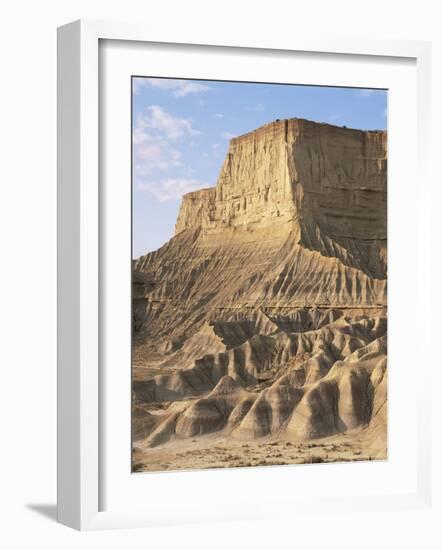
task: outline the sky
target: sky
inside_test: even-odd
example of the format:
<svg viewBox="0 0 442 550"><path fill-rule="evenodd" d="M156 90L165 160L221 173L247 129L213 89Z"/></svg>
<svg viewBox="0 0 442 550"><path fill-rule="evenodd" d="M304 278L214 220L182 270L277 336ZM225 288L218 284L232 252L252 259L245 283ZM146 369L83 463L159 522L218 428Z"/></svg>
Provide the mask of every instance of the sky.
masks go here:
<svg viewBox="0 0 442 550"><path fill-rule="evenodd" d="M215 185L231 138L253 130L276 119L301 118L364 130L387 129L387 92L381 90L277 84L248 83L133 77L132 126L133 158L133 258L157 249L172 237L182 195L191 191Z"/></svg>

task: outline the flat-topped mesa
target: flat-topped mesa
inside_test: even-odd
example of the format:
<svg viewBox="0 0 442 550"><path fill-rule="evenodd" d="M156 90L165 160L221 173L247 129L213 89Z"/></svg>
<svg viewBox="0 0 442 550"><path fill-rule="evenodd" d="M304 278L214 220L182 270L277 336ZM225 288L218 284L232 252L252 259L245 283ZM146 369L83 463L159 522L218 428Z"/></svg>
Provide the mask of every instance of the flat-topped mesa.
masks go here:
<svg viewBox="0 0 442 550"><path fill-rule="evenodd" d="M199 226L206 233L215 233L226 228L251 230L286 224L287 231L300 233L299 244L308 249L319 251L322 255L340 258L345 264L356 267L377 278L386 278L386 249L387 133L383 131L366 131L318 123L302 119L286 119L273 122L241 136L231 139L216 187L190 193L184 196L176 226L176 233Z"/></svg>

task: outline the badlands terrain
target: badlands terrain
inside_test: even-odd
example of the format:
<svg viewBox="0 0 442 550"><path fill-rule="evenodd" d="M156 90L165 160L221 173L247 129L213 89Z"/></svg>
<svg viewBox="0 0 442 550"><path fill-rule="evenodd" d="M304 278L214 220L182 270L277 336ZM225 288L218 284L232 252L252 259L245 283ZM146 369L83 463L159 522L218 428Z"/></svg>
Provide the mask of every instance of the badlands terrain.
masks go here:
<svg viewBox="0 0 442 550"><path fill-rule="evenodd" d="M133 471L148 471L281 464L384 459L387 455L387 136L385 131L364 131L295 119L276 121L231 140L216 186L184 195L173 236L164 246L133 261Z"/></svg>

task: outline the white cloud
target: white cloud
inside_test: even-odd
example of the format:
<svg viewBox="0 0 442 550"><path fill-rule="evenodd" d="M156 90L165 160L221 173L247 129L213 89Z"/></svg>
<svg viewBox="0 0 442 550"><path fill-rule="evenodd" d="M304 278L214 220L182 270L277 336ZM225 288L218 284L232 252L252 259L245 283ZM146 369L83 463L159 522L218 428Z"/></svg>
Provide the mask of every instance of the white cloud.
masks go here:
<svg viewBox="0 0 442 550"><path fill-rule="evenodd" d="M140 94L139 93L142 88L144 84L144 79L142 78L138 78L138 77L132 79L132 90L134 95Z"/></svg>
<svg viewBox="0 0 442 550"><path fill-rule="evenodd" d="M134 94L138 94L142 87L149 86L171 92L174 96L178 98L186 96L190 94L198 94L206 92L210 90L210 87L191 80L183 80L163 78L146 78L134 78L133 83L133 88Z"/></svg>
<svg viewBox="0 0 442 550"><path fill-rule="evenodd" d="M383 90L371 89L358 89L357 92L361 97L365 97L366 98L371 97L376 94L382 91Z"/></svg>
<svg viewBox="0 0 442 550"><path fill-rule="evenodd" d="M147 108L147 114L141 114L137 117L136 124L139 128L156 130L163 134L169 139L174 140L186 134L190 136L195 136L200 134L201 132L193 128L191 121L188 119L174 116L166 111L161 107L156 105L152 105Z"/></svg>
<svg viewBox="0 0 442 550"><path fill-rule="evenodd" d="M220 113L217 113L212 116L215 118L221 119L224 118L224 114Z"/></svg>
<svg viewBox="0 0 442 550"><path fill-rule="evenodd" d="M165 202L179 200L186 193L207 187L201 180L181 178L170 178L159 182L150 182L138 183L135 187L135 191L148 193L154 196L158 202Z"/></svg>
<svg viewBox="0 0 442 550"><path fill-rule="evenodd" d="M157 131L153 136L154 128L160 124L153 123L158 120L149 116L141 115L137 117L133 131L133 146L134 174L135 182L142 178L151 174L156 170L165 171L172 167L182 166L182 153L173 146L173 143L169 142L167 132L176 135L177 129L172 130L170 124L166 126L166 134Z"/></svg>
<svg viewBox="0 0 442 550"><path fill-rule="evenodd" d="M336 122L341 119L340 115L336 114L333 114L328 117L329 122Z"/></svg>
<svg viewBox="0 0 442 550"><path fill-rule="evenodd" d="M233 138L234 136L235 138L235 134L234 134L230 132L223 132L221 135L223 138L229 140Z"/></svg>
<svg viewBox="0 0 442 550"><path fill-rule="evenodd" d="M204 183L192 177L193 168L186 168L183 162L183 153L180 147L181 143L191 144L194 137L202 133L194 128L191 119L176 116L157 105L151 105L143 112L138 114L135 120L133 130L133 174L135 191L152 195L156 201L161 202L173 201L181 198L184 193L205 187ZM184 177L176 177L176 167Z"/></svg>
<svg viewBox="0 0 442 550"><path fill-rule="evenodd" d="M133 151L135 170L135 174L145 175L151 172L153 167L152 165L158 166L163 159L163 144L160 140L156 140L141 128L135 126L133 134Z"/></svg>
<svg viewBox="0 0 442 550"><path fill-rule="evenodd" d="M134 132L133 156L134 160L134 174L136 181L140 178L151 174L156 170L165 171L172 167L182 166L182 153L179 151L170 147L166 142L160 139L155 139L146 133Z"/></svg>
<svg viewBox="0 0 442 550"><path fill-rule="evenodd" d="M383 111L382 115L383 117L387 117L388 115L388 111L386 107Z"/></svg>
<svg viewBox="0 0 442 550"><path fill-rule="evenodd" d="M220 144L216 143L215 143L210 146L214 149L216 149L220 147Z"/></svg>

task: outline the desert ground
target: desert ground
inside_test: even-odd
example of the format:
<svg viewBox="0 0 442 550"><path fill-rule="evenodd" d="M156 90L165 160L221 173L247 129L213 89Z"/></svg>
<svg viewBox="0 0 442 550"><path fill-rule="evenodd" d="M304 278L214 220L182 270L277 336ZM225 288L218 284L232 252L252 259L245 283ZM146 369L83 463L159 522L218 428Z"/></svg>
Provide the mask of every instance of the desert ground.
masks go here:
<svg viewBox="0 0 442 550"><path fill-rule="evenodd" d="M294 443L290 441L272 440L246 443L232 442L231 440L214 436L208 436L187 441L178 446L174 444L167 444L159 448L146 450L136 447L134 451L133 462L133 472L180 470L189 470L213 468L222 468L322 463L329 462L345 462L377 460L386 458L385 453L378 453L366 449L363 432L357 432L354 436L350 433L320 439L313 442Z"/></svg>

